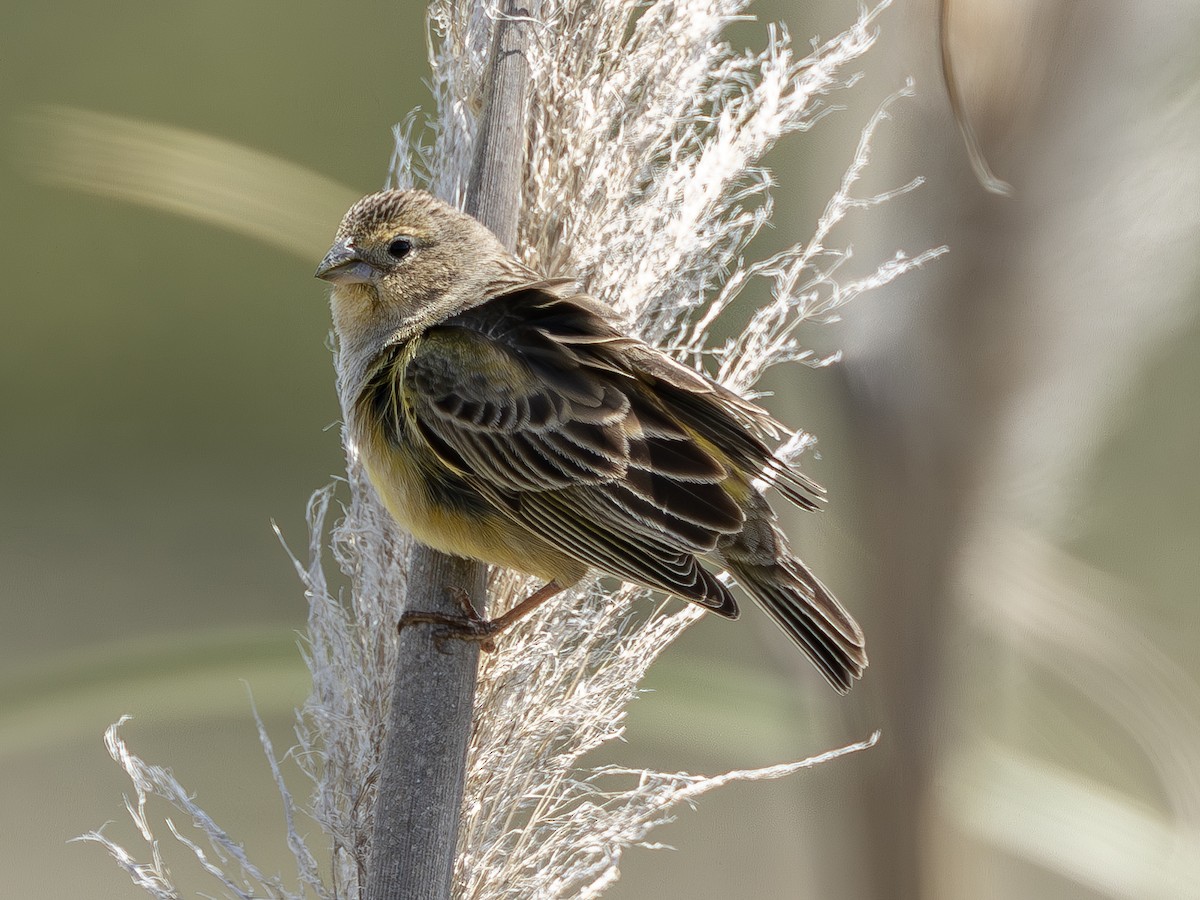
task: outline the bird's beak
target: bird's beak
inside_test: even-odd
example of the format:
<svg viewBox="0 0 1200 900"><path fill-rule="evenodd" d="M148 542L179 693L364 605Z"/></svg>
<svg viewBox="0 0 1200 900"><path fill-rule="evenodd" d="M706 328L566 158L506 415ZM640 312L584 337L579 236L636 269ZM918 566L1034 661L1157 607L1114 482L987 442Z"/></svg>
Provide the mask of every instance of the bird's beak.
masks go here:
<svg viewBox="0 0 1200 900"><path fill-rule="evenodd" d="M369 283L378 277L378 271L361 257L356 249L346 240L340 240L333 245L314 273L315 277L337 285Z"/></svg>

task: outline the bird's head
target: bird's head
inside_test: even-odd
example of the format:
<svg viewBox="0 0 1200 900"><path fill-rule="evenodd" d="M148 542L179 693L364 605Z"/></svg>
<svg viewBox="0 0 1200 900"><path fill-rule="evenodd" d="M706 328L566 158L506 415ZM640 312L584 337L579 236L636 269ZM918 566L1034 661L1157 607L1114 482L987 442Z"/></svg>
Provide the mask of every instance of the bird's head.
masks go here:
<svg viewBox="0 0 1200 900"><path fill-rule="evenodd" d="M483 300L489 287L517 264L487 229L474 219L422 191L389 191L368 195L353 205L344 217L331 248L314 275L333 284L331 301L334 323L343 352L356 359L374 356L388 344L402 341L428 327Z"/></svg>

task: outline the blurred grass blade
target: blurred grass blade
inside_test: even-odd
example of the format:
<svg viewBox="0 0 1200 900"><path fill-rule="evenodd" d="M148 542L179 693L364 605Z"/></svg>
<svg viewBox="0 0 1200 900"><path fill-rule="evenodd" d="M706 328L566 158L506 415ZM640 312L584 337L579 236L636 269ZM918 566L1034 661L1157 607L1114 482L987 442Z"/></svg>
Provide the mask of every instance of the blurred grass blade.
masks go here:
<svg viewBox="0 0 1200 900"><path fill-rule="evenodd" d="M983 623L1009 638L1032 662L1056 675L1105 712L1140 748L1158 776L1162 790L1131 799L1106 786L1010 750L984 748L971 754L961 779L952 772L946 782L963 786L949 801L958 818L968 829L1004 848L1114 898L1200 898L1200 691L1192 678L1118 610L1130 607L1131 589L1058 549L1041 536L1012 527L991 529L980 535L969 554L967 593L988 600L977 607ZM1154 814L1153 805L1167 805L1166 814Z"/></svg>
<svg viewBox="0 0 1200 900"><path fill-rule="evenodd" d="M1161 781L1163 792L1180 826L1200 836L1200 686L1119 610L1131 606L1130 589L1092 567L1069 556L1040 537L1018 529L991 532L980 544L979 581L1006 586L1004 590L976 594L995 599L984 609L990 623L1002 634L1019 634L1021 650L1090 699L1140 747Z"/></svg>
<svg viewBox="0 0 1200 900"><path fill-rule="evenodd" d="M1134 900L1153 898L1195 898L1200 896L1200 851L1193 837L1143 806L1105 786L1048 763L995 745L973 752L952 771L946 783L953 785L950 800L958 821L972 833L1009 852L1045 867L1106 897Z"/></svg>
<svg viewBox="0 0 1200 900"><path fill-rule="evenodd" d="M243 234L313 262L326 250L333 224L361 193L310 170L270 155L194 131L65 106L41 106L28 111L18 122L18 162L34 180L179 214Z"/></svg>
<svg viewBox="0 0 1200 900"><path fill-rule="evenodd" d="M90 651L51 655L40 663L29 662L22 675L0 688L0 758L9 759L18 754L37 754L72 741L90 740L111 722L113 705L151 715L156 722L200 721L242 715L246 708L245 693L238 688L239 680L253 684L256 706L270 717L288 715L310 687L307 672L296 653L296 634L287 628L236 628L207 630L181 635L139 635L101 645Z"/></svg>
<svg viewBox="0 0 1200 900"><path fill-rule="evenodd" d="M950 38L949 21L951 0L942 0L939 6L938 30L941 68L952 112L974 173L980 184L989 192L998 196L1013 197L1014 191L1011 185L993 173L984 153L962 95L962 87L956 72Z"/></svg>

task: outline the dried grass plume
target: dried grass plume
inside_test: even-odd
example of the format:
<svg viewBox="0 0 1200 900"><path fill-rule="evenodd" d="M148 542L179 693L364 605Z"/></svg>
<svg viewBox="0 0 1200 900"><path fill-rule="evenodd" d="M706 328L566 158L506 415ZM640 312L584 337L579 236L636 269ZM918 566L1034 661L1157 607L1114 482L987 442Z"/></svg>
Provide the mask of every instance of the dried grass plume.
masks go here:
<svg viewBox="0 0 1200 900"><path fill-rule="evenodd" d="M746 260L749 243L771 217L771 178L759 163L781 137L807 129L829 109L826 97L855 78L847 68L872 46L881 5L865 11L839 36L799 53L783 27L771 27L761 52L738 51L724 38L729 25L745 17L747 0L543 0L535 18L531 73L529 156L518 247L526 263L548 274L576 274L587 291L616 308L638 334L746 393L772 365L815 360L795 339L799 324L833 317L841 305L942 253L897 254L858 277L837 278L850 252L830 244L832 230L849 214L917 185L869 198L854 194L875 133L900 91L867 124L842 181L809 238L765 260ZM595 898L617 879L623 850L638 843L679 804L730 781L773 778L871 744L872 740L800 762L706 778L677 773L587 768L585 755L622 734L626 708L653 659L703 613L629 586L608 593L594 583L541 609L519 625L481 665L456 876L457 898ZM145 808L146 796L155 793L191 817L200 840L174 832L228 897L358 898L369 854L374 788L396 655L395 624L404 608L407 543L373 496L347 437L348 498L329 534L333 487L315 493L309 511L311 538L306 557L295 561L311 607L305 652L314 692L298 716L296 760L312 782L308 812L324 831L319 850L308 845L293 823L294 805L263 732L285 808L297 872L292 886L262 875L164 770L148 766L129 753L113 726L108 745L135 783L131 814L149 845L150 863L139 863L99 832L86 837L103 843L138 884L159 898L180 896L162 862ZM451 202L461 201L467 180L494 15L493 4L435 0L428 11L434 114L398 127L390 184L424 186ZM709 331L749 285L763 281L772 296L737 337L712 347ZM495 572L490 585L493 608L503 609L530 587L511 573ZM351 587L343 597L327 577L326 541ZM784 455L798 455L811 441L799 431L784 442Z"/></svg>

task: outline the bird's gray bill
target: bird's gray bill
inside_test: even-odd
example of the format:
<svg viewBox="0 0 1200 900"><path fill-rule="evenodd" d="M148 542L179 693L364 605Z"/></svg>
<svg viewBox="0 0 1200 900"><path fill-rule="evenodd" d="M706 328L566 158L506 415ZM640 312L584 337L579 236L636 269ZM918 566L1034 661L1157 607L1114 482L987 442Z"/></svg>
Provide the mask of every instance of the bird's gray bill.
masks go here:
<svg viewBox="0 0 1200 900"><path fill-rule="evenodd" d="M331 248L314 273L315 277L334 284L358 284L372 282L378 275L376 269L358 255L357 250L344 241L338 241Z"/></svg>

